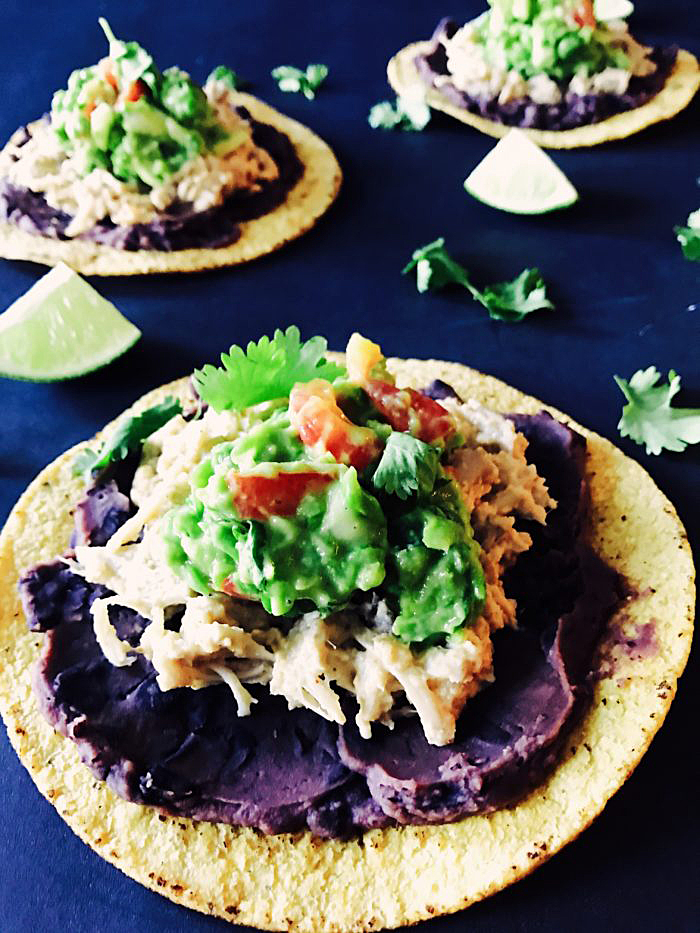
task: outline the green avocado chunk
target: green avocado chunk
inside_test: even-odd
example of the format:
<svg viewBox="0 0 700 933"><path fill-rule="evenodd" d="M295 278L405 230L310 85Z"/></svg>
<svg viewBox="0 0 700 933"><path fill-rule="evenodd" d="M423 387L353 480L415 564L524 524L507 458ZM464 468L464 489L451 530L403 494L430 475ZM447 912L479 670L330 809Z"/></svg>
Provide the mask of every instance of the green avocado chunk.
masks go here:
<svg viewBox="0 0 700 933"><path fill-rule="evenodd" d="M244 471L256 464L265 463L285 463L304 460L306 450L291 426L286 409L274 413L268 418L253 426L233 442L231 449L231 460L239 471Z"/></svg>
<svg viewBox="0 0 700 933"><path fill-rule="evenodd" d="M392 630L393 634L407 642L431 643L473 621L483 608L486 592L484 575L478 557L478 548L472 537L470 525L456 510L446 509L438 503L452 499L454 483L447 479L433 500L404 514L392 526L392 545L389 551L387 591L391 602L398 611Z"/></svg>

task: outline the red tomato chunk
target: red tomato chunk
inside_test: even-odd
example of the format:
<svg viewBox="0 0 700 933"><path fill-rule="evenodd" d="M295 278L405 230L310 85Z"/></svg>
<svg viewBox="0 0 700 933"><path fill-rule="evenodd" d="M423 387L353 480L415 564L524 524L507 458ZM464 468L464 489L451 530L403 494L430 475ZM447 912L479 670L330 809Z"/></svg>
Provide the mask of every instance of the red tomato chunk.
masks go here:
<svg viewBox="0 0 700 933"><path fill-rule="evenodd" d="M389 383L371 379L364 387L374 405L396 431L407 432L427 443L432 443L452 436L455 432L455 425L449 413L436 401L413 389L408 388L400 389Z"/></svg>
<svg viewBox="0 0 700 933"><path fill-rule="evenodd" d="M266 521L271 515L288 516L295 514L300 503L306 494L320 491L335 478L331 475L312 471L289 473L281 472L274 476L246 475L232 471L228 474L227 481L233 495L233 503L240 518L246 520Z"/></svg>
<svg viewBox="0 0 700 933"><path fill-rule="evenodd" d="M325 380L317 379L305 384L298 384L292 389L289 407L290 419L301 440L307 447L319 449L332 455L336 461L353 467L359 471L363 470L379 456L380 448L376 434L371 429L352 424L339 407L332 386Z"/></svg>

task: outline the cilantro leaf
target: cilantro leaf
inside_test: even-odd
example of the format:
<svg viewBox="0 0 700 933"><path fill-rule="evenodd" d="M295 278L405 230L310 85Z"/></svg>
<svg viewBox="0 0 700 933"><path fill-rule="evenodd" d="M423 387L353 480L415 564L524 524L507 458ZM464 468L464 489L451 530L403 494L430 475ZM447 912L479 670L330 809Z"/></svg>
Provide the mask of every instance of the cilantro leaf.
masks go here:
<svg viewBox="0 0 700 933"><path fill-rule="evenodd" d="M400 124L401 117L396 108L388 101L383 101L377 103L371 107L368 117L368 123L374 129L382 129L389 130L394 128Z"/></svg>
<svg viewBox="0 0 700 933"><path fill-rule="evenodd" d="M217 411L228 409L239 410L258 403L287 396L297 382L307 382L317 377L331 381L346 372L342 367L325 359L327 344L325 339L319 336L301 343L299 329L291 325L286 331L276 330L273 339L264 336L256 343L251 341L245 350L234 344L227 354L221 354L222 368L208 364L193 373L194 384L201 398Z"/></svg>
<svg viewBox="0 0 700 933"><path fill-rule="evenodd" d="M231 92L239 89L243 86L243 82L238 74L226 65L218 65L210 72L206 83L213 82L218 82L226 86Z"/></svg>
<svg viewBox="0 0 700 933"><path fill-rule="evenodd" d="M553 305L547 297L545 284L538 269L534 268L527 268L512 281L486 286L483 292L473 296L487 308L492 319L510 321L520 321L529 313L542 309L553 309Z"/></svg>
<svg viewBox="0 0 700 933"><path fill-rule="evenodd" d="M415 250L410 261L402 270L402 274L407 274L415 268L417 289L421 294L430 289L438 289L452 283L459 284L471 291L472 287L468 279L466 271L462 266L452 259L444 248L444 238L440 237L434 241Z"/></svg>
<svg viewBox="0 0 700 933"><path fill-rule="evenodd" d="M315 98L317 90L327 77L329 70L326 65L317 63L307 65L306 69L302 70L293 66L285 65L274 68L271 73L273 78L277 81L279 89L284 92L303 93L306 98L310 100Z"/></svg>
<svg viewBox="0 0 700 933"><path fill-rule="evenodd" d="M162 402L134 416L125 418L117 427L112 437L101 445L96 453L87 448L77 456L73 466L75 474L100 472L114 462L126 459L128 455L139 450L144 440L182 411L181 402L169 396Z"/></svg>
<svg viewBox="0 0 700 933"><path fill-rule="evenodd" d="M417 290L422 293L430 289L438 289L450 284L460 285L467 289L473 298L487 309L492 320L519 321L532 311L554 307L547 297L545 284L537 268L525 269L514 280L490 285L481 290L472 284L466 269L450 257L444 246L444 238L440 238L414 251L411 260L402 270L402 274L407 274L415 268Z"/></svg>
<svg viewBox="0 0 700 933"><path fill-rule="evenodd" d="M399 128L405 131L421 131L426 127L430 120L431 115L430 110L423 97L418 98L398 96L394 105L388 101L383 101L376 104L370 109L368 120L370 126L375 129L382 129L387 130Z"/></svg>
<svg viewBox="0 0 700 933"><path fill-rule="evenodd" d="M106 19L99 16L98 21L109 43L109 54L120 79L120 86L128 86L139 80L145 83L152 93L156 92L160 76L151 55L136 42L132 41L126 42L115 37Z"/></svg>
<svg viewBox="0 0 700 933"><path fill-rule="evenodd" d="M638 444L645 444L647 454L657 455L664 449L681 453L689 444L700 443L700 409L671 408L671 401L680 389L680 378L672 369L668 375L668 384L656 385L662 376L653 365L644 370L638 370L628 381L614 375L615 381L627 400L618 427L622 437L629 437Z"/></svg>
<svg viewBox="0 0 700 933"><path fill-rule="evenodd" d="M685 257L689 260L700 261L700 208L689 215L686 226L682 227L676 227L674 231L681 245Z"/></svg>
<svg viewBox="0 0 700 933"><path fill-rule="evenodd" d="M393 431L389 437L372 480L374 487L405 500L415 493L428 495L432 490L436 480L439 458L439 453L435 448L407 433Z"/></svg>
<svg viewBox="0 0 700 933"><path fill-rule="evenodd" d="M700 229L696 229L689 227L676 227L675 231L677 238L681 245L685 258L694 261L700 261Z"/></svg>

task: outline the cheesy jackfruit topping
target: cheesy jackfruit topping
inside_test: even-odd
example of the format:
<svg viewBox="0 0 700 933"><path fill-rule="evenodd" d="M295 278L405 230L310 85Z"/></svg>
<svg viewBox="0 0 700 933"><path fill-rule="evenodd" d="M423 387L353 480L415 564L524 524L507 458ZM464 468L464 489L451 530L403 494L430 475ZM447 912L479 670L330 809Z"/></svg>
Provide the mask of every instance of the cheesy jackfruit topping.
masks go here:
<svg viewBox="0 0 700 933"><path fill-rule="evenodd" d="M418 715L428 742L444 746L454 739L456 722L467 700L493 678L491 633L515 622L516 604L504 592L503 573L533 542L516 524L518 517L542 523L555 503L525 453L527 442L508 419L469 400L435 400L415 390L396 386L378 346L355 334L347 347L347 371L325 360L325 342L318 337L301 344L296 327L223 356L223 368L206 367L193 378L200 397L196 415L177 413L143 441L130 495L137 508L103 546L77 546L70 566L91 583L101 583L114 594L94 600L92 611L95 634L106 658L116 666L128 665L142 652L154 665L160 690L226 683L235 696L240 717L257 701L245 685L262 684L293 707L307 707L332 722L345 723L349 708L343 697L354 696L356 724L366 739L376 723L391 728L397 715ZM110 621L110 606L130 607L150 621L136 647L120 640Z"/></svg>

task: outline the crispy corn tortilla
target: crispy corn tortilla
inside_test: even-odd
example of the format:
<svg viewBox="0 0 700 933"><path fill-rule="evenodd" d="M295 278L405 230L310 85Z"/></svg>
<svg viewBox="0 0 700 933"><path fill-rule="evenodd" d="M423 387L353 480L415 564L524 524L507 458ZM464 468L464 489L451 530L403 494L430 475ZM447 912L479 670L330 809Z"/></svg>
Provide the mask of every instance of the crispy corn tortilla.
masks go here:
<svg viewBox="0 0 700 933"><path fill-rule="evenodd" d="M341 185L342 173L334 153L324 141L305 126L286 116L249 94L237 92L233 95L235 104L246 107L255 120L271 125L288 136L304 166L304 174L280 206L263 216L240 224L241 234L235 242L227 247L168 251L149 250L127 251L84 240L59 240L25 232L8 223L0 223L0 256L9 259L29 260L52 266L62 261L78 272L87 275L135 275L152 273L193 272L240 264L272 252L311 229L335 200Z"/></svg>
<svg viewBox="0 0 700 933"><path fill-rule="evenodd" d="M673 117L689 104L700 86L700 70L697 59L687 51L679 50L676 62L662 89L642 106L613 116L603 121L567 130L558 131L521 128L534 142L544 148L561 149L588 147L628 137L654 124ZM405 94L419 85L425 87L414 61L415 56L426 51L433 45L429 40L409 44L390 59L387 68L388 81L398 96ZM426 100L428 104L492 137L503 137L512 127L470 112L454 104L437 89L432 87L426 90Z"/></svg>
<svg viewBox="0 0 700 933"><path fill-rule="evenodd" d="M239 923L272 930L357 931L395 927L461 909L522 877L585 829L634 769L666 715L690 648L694 599L694 570L686 535L674 509L641 467L607 441L548 408L586 436L589 442L588 474L592 493L592 538L595 548L640 592L609 625L604 668L614 674L597 680L593 706L568 741L569 752L546 782L514 808L470 817L452 825L371 830L359 841L320 840L307 833L267 836L253 830L165 817L152 808L126 802L93 777L79 759L75 745L54 732L40 714L30 687L30 671L42 638L27 631L16 588L18 574L32 564L62 552L72 527L71 509L84 487L70 470L79 445L58 458L37 477L15 507L0 538L0 705L12 744L37 785L71 827L92 848L135 880L183 905ZM437 377L450 383L460 393L502 411L538 412L542 403L494 379L452 362L389 360L399 382L419 387ZM654 619L657 652L637 661L617 647L621 631L629 638ZM168 394L185 392L185 379L145 395L134 408L150 406Z"/></svg>

